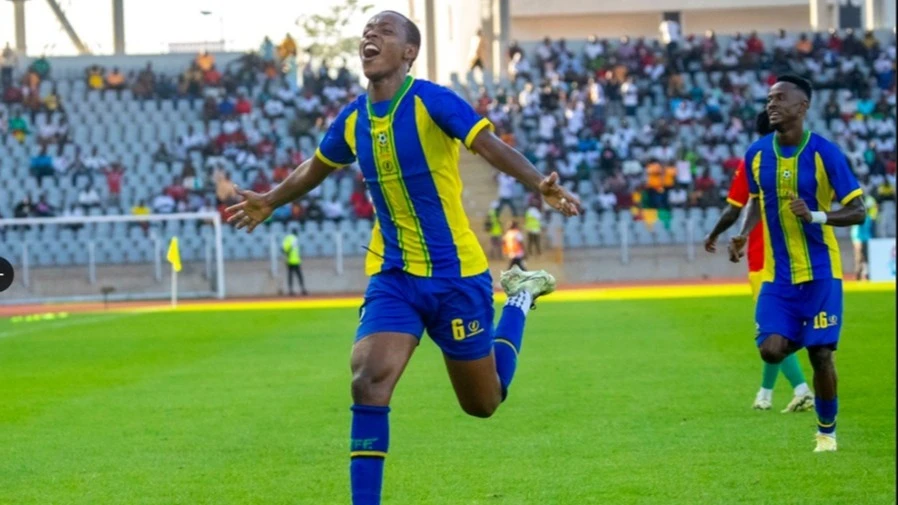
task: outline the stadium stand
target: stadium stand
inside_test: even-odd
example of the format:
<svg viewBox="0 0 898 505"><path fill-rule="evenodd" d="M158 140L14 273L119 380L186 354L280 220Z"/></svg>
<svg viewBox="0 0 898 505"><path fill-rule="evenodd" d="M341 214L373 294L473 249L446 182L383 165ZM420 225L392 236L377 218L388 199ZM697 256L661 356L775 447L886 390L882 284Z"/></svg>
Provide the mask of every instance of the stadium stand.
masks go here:
<svg viewBox="0 0 898 505"><path fill-rule="evenodd" d="M556 170L588 207L582 218L565 221L556 213L546 215L548 228L562 231L567 248L617 246L622 225L635 245L675 244L702 237L718 218L732 171L750 142L753 120L775 75L788 71L812 76L817 92L813 101L811 128L839 142L870 193L882 203L875 231L881 235L895 235L895 40L891 34L829 34L732 37L689 37L677 47L662 47L658 41L592 39L572 45L562 40L511 46L510 81L499 84L468 82L454 85L498 126L498 132L543 170ZM281 49L222 60L201 53L187 69L171 64L154 67L130 58L117 68L55 69L51 60L36 59L26 68L5 72L0 118L0 169L6 178L0 192L0 215L14 217L89 214L154 213L222 209L236 198L231 183L261 191L284 179L292 167L308 157L342 105L363 90L347 68L306 67L301 70L301 86L282 73ZM306 257L333 255L333 232L341 232L345 254L361 254L370 234L372 211L356 168L339 172L307 198L277 210L269 228L280 235L291 221L301 221ZM15 259L12 243L27 239L37 253L36 266L83 264L88 260L80 243L93 234L112 237L99 245L99 263L148 262L152 249L138 246L153 232L149 227L108 226L6 230L0 254ZM253 247L254 237L225 229L224 252L226 259L263 259L267 248ZM201 257L205 230L182 238L185 261ZM519 209L529 197L518 186L513 193Z"/></svg>
<svg viewBox="0 0 898 505"><path fill-rule="evenodd" d="M558 214L550 214L549 228L563 230L565 248L617 246L621 222L636 245L664 245L688 240L687 222L698 223L691 239L699 239L711 229L720 213L733 172L751 141L755 115L763 108L768 88L778 74L793 73L810 76L817 90L812 105L810 128L840 143L868 193L875 196L881 207L875 230L881 236L895 235L895 41L893 32L857 36L850 30L842 34L780 34L776 37L748 36L718 37L713 33L685 38L678 46L662 47L659 41L590 39L576 48L562 40L526 45L513 44L509 49L509 80L500 84L478 83L470 73L465 84L456 81L456 87L496 124L499 132L542 170L557 170L568 187L579 194L588 208L582 219L563 222ZM517 188L518 205L530 197ZM838 230L845 237L849 229Z"/></svg>
<svg viewBox="0 0 898 505"><path fill-rule="evenodd" d="M292 168L313 153L316 144L343 104L361 91L357 80L345 67L335 70L333 79L326 67L303 69L303 92L283 74L281 62L273 54L267 59L253 53L229 62L219 71L213 55L203 53L182 73L169 66L163 74L150 65L124 73L120 68L104 69L92 64L80 78L72 75L55 76L50 62L41 58L3 84L4 93L0 113L4 129L0 145L10 155L0 158L0 168L13 182L0 191L0 215L23 217L31 216L165 213L217 210L221 212L237 198L231 183L261 192L284 179ZM369 240L372 209L365 197L357 169L340 171L307 198L277 210L270 226L275 233L283 233L287 220L302 220L306 256L333 255L333 231L341 230L348 250L355 254ZM52 228L12 230L0 253L16 259L12 244L27 238L33 251L51 251L56 243L67 244L57 255L37 254L36 266L81 264L86 261L83 244L89 237L109 233L112 239L100 242L99 263L147 262L150 248L140 246L152 229L115 224L107 227L58 231ZM229 231L225 238L225 255L230 259L262 259L269 253L266 248L251 247L254 238ZM200 233L183 236L183 252L186 262L201 255L204 239Z"/></svg>

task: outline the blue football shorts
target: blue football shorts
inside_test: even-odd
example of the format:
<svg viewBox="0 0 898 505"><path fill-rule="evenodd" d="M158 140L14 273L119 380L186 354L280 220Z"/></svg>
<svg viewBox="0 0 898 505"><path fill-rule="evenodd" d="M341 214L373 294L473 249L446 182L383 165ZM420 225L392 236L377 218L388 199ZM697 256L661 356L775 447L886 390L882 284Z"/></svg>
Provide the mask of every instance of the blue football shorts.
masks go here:
<svg viewBox="0 0 898 505"><path fill-rule="evenodd" d="M823 279L797 284L786 284L765 282L762 286L756 307L757 341L758 347L770 334L779 334L802 347L823 346L837 347L842 325L843 301L842 283L840 279Z"/></svg>
<svg viewBox="0 0 898 505"><path fill-rule="evenodd" d="M455 360L474 360L489 356L493 346L493 322L494 314L492 278L488 271L475 276L463 278L431 278L414 276L399 270L391 270L372 275L359 314L360 320L355 342L375 333L392 332L411 334L420 340L425 330L446 356Z"/></svg>

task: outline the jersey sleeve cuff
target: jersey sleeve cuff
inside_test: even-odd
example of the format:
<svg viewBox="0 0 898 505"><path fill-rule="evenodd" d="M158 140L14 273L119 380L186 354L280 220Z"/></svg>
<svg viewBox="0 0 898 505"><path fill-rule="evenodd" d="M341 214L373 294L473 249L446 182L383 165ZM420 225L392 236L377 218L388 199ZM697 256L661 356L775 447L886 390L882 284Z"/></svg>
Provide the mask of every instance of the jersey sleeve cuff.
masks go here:
<svg viewBox="0 0 898 505"><path fill-rule="evenodd" d="M842 198L840 202L843 206L855 198L863 194L863 188L858 188L851 192L843 198Z"/></svg>
<svg viewBox="0 0 898 505"><path fill-rule="evenodd" d="M735 207L740 208L744 208L744 203L740 202L728 197L726 201L727 201L727 203Z"/></svg>
<svg viewBox="0 0 898 505"><path fill-rule="evenodd" d="M332 168L339 169L346 165L344 165L333 161L324 155L320 150L321 149L316 149L315 156L321 161Z"/></svg>
<svg viewBox="0 0 898 505"><path fill-rule="evenodd" d="M755 192L749 192L749 196L753 198L755 198L759 197L759 193Z"/></svg>
<svg viewBox="0 0 898 505"><path fill-rule="evenodd" d="M494 130L494 127L490 121L486 118L482 118L473 126L464 139L464 143L467 148L470 149L473 142L477 135L485 128L489 128L490 130Z"/></svg>

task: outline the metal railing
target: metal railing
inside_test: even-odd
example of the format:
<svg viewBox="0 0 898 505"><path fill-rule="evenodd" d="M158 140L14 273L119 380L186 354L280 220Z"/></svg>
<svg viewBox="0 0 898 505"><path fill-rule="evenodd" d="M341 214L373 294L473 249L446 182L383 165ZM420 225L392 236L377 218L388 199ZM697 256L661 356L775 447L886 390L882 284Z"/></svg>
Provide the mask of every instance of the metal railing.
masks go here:
<svg viewBox="0 0 898 505"><path fill-rule="evenodd" d="M148 223L172 221L209 222L213 225L213 237L205 237L203 274L210 282L210 290L216 298L223 299L226 295L222 231L222 222L219 214L214 212L146 215L112 215L96 216L0 219L0 228L15 229L25 226L33 226L100 223ZM18 248L20 263L20 271L17 275L26 289L32 289L32 241L23 236ZM87 267L86 277L89 285L95 285L97 281L97 247L107 239L100 237L91 237L86 241ZM168 246L154 229L152 236L153 278L157 284L162 281L162 263L163 249ZM143 297L153 297L153 294L110 295L109 299ZM80 300L97 300L98 296L74 297ZM190 292L182 296L191 296Z"/></svg>

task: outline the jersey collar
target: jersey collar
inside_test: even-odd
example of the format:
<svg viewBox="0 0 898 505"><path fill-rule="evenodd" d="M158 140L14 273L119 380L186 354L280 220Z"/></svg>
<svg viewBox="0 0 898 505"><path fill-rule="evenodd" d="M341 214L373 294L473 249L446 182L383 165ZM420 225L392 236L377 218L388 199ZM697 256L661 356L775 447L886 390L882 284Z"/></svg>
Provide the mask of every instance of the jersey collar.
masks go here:
<svg viewBox="0 0 898 505"><path fill-rule="evenodd" d="M811 134L810 130L805 130L802 139L793 155L788 157L783 156L776 133L773 136L773 147L775 154L778 158L787 158L798 157L806 146L808 144Z"/></svg>
<svg viewBox="0 0 898 505"><path fill-rule="evenodd" d="M402 85L391 100L386 117L392 119L396 109L401 101L407 93L414 81L413 76L407 76ZM375 112L371 103L370 97L366 96L366 105L369 118L374 118L378 117Z"/></svg>

